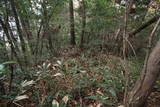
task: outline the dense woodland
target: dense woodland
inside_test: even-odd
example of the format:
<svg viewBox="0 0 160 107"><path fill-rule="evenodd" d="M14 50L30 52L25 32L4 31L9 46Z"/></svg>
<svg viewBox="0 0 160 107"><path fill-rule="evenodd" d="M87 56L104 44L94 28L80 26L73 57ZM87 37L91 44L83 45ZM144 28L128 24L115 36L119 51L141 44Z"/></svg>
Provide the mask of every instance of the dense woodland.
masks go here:
<svg viewBox="0 0 160 107"><path fill-rule="evenodd" d="M160 0L0 0L0 107L160 107L160 42L159 38L160 34Z"/></svg>

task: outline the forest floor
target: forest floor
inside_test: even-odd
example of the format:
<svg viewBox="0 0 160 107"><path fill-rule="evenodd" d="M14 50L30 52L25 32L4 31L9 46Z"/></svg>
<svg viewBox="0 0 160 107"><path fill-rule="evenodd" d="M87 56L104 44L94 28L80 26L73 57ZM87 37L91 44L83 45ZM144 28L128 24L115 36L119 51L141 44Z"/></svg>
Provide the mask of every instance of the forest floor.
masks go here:
<svg viewBox="0 0 160 107"><path fill-rule="evenodd" d="M34 81L33 85L28 83L29 86L23 87L17 91L23 92L23 95L27 95L29 97L23 100L23 98L12 103L12 105L16 105L18 107L54 107L53 104L61 105L58 107L115 107L123 105L124 86L125 82L124 73L123 63L121 57L115 56L111 54L97 50L90 50L68 49L70 50L65 49L58 57L53 57L53 58L43 62L43 63L35 66L30 70L32 75L26 78L29 81ZM129 90L131 90L139 74L143 64L133 57L128 62L128 68L130 71L130 76ZM155 88L148 99L147 107L160 107L160 91ZM0 105L6 101L8 104L8 100L1 100ZM16 77L19 79L23 78L22 77ZM160 86L160 85L156 85L156 87Z"/></svg>

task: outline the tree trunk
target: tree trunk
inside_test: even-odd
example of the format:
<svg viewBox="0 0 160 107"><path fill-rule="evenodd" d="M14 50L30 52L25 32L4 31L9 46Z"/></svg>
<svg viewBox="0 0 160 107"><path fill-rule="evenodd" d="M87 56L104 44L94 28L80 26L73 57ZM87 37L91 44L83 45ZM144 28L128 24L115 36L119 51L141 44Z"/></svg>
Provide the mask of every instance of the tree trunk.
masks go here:
<svg viewBox="0 0 160 107"><path fill-rule="evenodd" d="M27 39L30 50L32 55L33 55L33 51L34 47L33 42L34 39L32 34L31 29L29 18L28 19L27 15L25 17L22 15L20 15L21 23L22 23L23 31L25 32ZM25 9L24 10L25 14L26 14L28 14Z"/></svg>
<svg viewBox="0 0 160 107"><path fill-rule="evenodd" d="M4 21L4 23L1 18L1 20L3 25L4 26L5 26L8 31L10 38L11 39L16 51L16 52L20 52L20 50L17 44L17 40L13 33L11 29L11 27L9 23L9 14L10 10L9 12L10 4L9 6L8 1L5 1L5 5L6 9L5 8L6 12L6 18L5 16Z"/></svg>
<svg viewBox="0 0 160 107"><path fill-rule="evenodd" d="M21 47L23 52L24 57L24 61L26 68L28 65L26 53L27 55L27 52L25 42L23 35L23 33L21 27L20 21L18 15L15 5L15 1L14 0L10 0L11 6L14 16L17 29L21 43Z"/></svg>
<svg viewBox="0 0 160 107"><path fill-rule="evenodd" d="M35 63L37 63L37 61L39 50L40 39L42 27L43 27L43 21L44 19L42 17L40 24L40 26L37 31L37 35L36 39L35 48L33 52L33 53L35 57Z"/></svg>
<svg viewBox="0 0 160 107"><path fill-rule="evenodd" d="M41 36L41 41L40 45L41 43L40 50L40 56L43 55L43 51L44 45L48 46L46 45L50 42L48 41L47 44L45 40L48 40L48 37L47 39L48 35L47 35L49 28L49 14L47 10L47 4L48 4L46 0L43 0L42 4L43 12L42 13L44 17L43 16L44 20L43 19L44 22L42 26L43 30L42 28L43 32Z"/></svg>
<svg viewBox="0 0 160 107"><path fill-rule="evenodd" d="M4 31L4 33L5 33L9 43L14 54L17 60L17 61L19 64L22 70L25 70L23 68L23 64L19 57L18 58L17 50L16 50L12 40L9 33L7 28L8 28L4 23L0 17L0 24L1 24Z"/></svg>
<svg viewBox="0 0 160 107"><path fill-rule="evenodd" d="M126 107L140 107L144 104L151 92L154 84L156 80L160 73L160 40L155 47L150 55L146 65L147 66L143 68L140 78L137 81L134 88L133 89L129 94L128 99L128 106Z"/></svg>
<svg viewBox="0 0 160 107"><path fill-rule="evenodd" d="M82 27L81 36L81 40L80 47L83 47L84 41L85 32L86 20L86 13L85 6L86 8L85 4L85 0L83 0L81 1L82 5Z"/></svg>
<svg viewBox="0 0 160 107"><path fill-rule="evenodd" d="M73 0L69 0L69 6L70 20L70 34L71 38L70 43L72 46L76 45L75 39L75 35L74 22L74 11L73 4Z"/></svg>

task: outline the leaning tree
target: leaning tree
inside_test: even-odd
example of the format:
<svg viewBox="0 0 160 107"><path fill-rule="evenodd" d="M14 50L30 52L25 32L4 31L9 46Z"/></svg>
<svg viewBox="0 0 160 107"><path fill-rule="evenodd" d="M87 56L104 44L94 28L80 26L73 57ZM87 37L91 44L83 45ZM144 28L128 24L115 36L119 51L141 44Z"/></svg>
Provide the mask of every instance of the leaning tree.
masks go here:
<svg viewBox="0 0 160 107"><path fill-rule="evenodd" d="M152 32L150 36L148 45L148 49L145 61L144 66L142 70L141 74L134 87L130 93L129 92L127 100L126 104L127 102L127 107L143 107L143 106L145 103L147 99L151 92L155 82L156 82L156 80L160 73L160 39L157 43L153 49L151 49L152 45L152 39L156 31L159 26L160 22L160 17ZM150 52L151 50L151 54Z"/></svg>

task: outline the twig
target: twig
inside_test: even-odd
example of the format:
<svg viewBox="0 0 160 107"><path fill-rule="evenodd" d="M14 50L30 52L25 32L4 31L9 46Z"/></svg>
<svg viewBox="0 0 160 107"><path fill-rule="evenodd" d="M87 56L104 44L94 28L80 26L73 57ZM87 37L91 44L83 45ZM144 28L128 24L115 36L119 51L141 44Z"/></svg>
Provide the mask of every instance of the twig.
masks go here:
<svg viewBox="0 0 160 107"><path fill-rule="evenodd" d="M12 89L12 84L14 76L14 65L10 65L10 71L11 69L10 77L9 90L10 93ZM13 50L12 48L11 55L11 60L13 60Z"/></svg>
<svg viewBox="0 0 160 107"><path fill-rule="evenodd" d="M136 58L137 56L135 50L133 46L129 40L128 41L128 37L125 38L127 43L128 43L132 50L135 56ZM129 35L128 34L128 36L129 36Z"/></svg>
<svg viewBox="0 0 160 107"><path fill-rule="evenodd" d="M23 106L13 101L13 105L14 104L20 107L24 107Z"/></svg>

